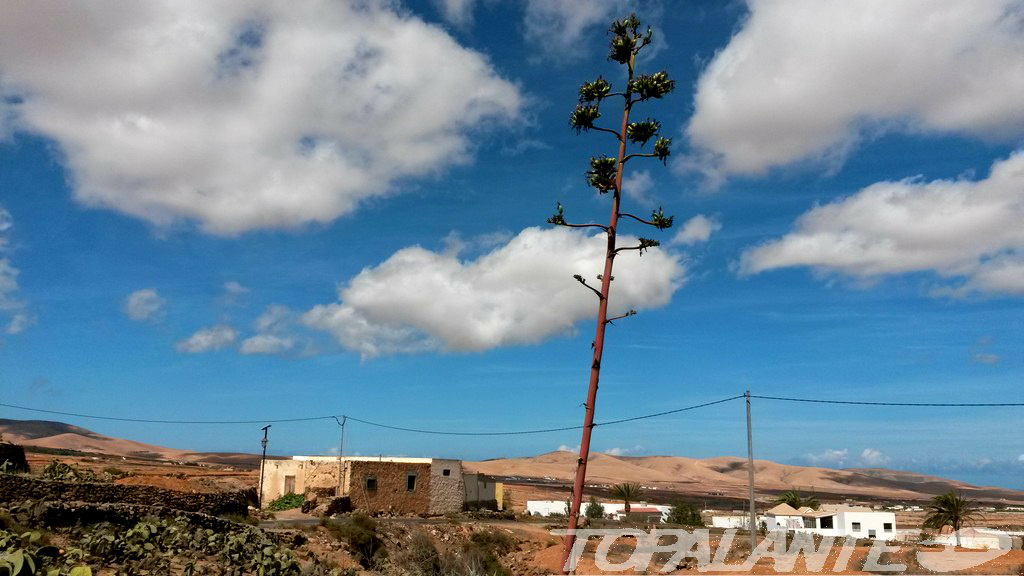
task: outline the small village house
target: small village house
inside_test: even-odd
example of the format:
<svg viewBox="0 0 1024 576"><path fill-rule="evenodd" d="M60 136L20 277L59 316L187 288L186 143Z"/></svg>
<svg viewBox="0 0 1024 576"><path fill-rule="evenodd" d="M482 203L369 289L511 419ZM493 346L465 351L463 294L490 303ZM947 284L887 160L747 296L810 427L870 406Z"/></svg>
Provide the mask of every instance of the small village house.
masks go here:
<svg viewBox="0 0 1024 576"><path fill-rule="evenodd" d="M823 505L818 511L808 507L795 509L787 504L780 504L765 512L763 521L769 531L780 530L818 534L825 536L850 536L858 538L873 538L892 539L896 538L895 516L894 512L877 511L861 506L833 505Z"/></svg>
<svg viewBox="0 0 1024 576"><path fill-rule="evenodd" d="M477 474L464 474L461 460L429 458L355 457L310 456L295 456L286 460L266 460L262 467L263 487L260 501L265 505L287 493L323 496L348 496L354 509L370 513L388 513L435 515L461 511L468 506L497 508L501 504L502 484Z"/></svg>

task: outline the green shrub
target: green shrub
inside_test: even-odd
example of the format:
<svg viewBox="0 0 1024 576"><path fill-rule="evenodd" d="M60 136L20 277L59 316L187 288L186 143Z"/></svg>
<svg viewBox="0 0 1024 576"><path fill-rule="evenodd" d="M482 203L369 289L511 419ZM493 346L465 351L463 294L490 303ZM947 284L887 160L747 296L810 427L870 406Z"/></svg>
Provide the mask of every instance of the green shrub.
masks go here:
<svg viewBox="0 0 1024 576"><path fill-rule="evenodd" d="M417 532L413 537L406 551L398 563L411 575L418 576L443 576L441 557L430 537L421 532Z"/></svg>
<svg viewBox="0 0 1024 576"><path fill-rule="evenodd" d="M674 502L671 507L668 517L668 523L689 526L705 526L700 511L694 506L681 502Z"/></svg>
<svg viewBox="0 0 1024 576"><path fill-rule="evenodd" d="M604 507L598 502L596 498L592 496L589 503L585 509L584 513L587 518L596 519L600 519L604 517L605 513Z"/></svg>
<svg viewBox="0 0 1024 576"><path fill-rule="evenodd" d="M305 500L303 495L292 493L288 493L269 503L267 508L274 511L282 511L301 507Z"/></svg>
<svg viewBox="0 0 1024 576"><path fill-rule="evenodd" d="M372 568L386 561L388 556L384 543L377 533L378 526L374 520L364 514L353 514L347 517L327 522L326 527L335 537L348 543L349 548L355 560L365 568Z"/></svg>

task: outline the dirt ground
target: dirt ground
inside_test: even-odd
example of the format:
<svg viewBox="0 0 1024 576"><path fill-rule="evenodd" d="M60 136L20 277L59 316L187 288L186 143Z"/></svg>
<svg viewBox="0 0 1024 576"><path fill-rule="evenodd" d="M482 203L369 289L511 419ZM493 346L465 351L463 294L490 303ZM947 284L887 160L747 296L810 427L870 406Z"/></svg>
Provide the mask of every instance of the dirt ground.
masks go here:
<svg viewBox="0 0 1024 576"><path fill-rule="evenodd" d="M197 465L189 465L141 459L126 458L117 456L57 456L49 454L27 453L26 458L33 473L37 474L54 459L91 471L100 476L107 469L133 474L116 481L120 484L147 485L187 492L206 492L233 491L257 486L259 479L259 470L239 469L230 466L205 464Z"/></svg>

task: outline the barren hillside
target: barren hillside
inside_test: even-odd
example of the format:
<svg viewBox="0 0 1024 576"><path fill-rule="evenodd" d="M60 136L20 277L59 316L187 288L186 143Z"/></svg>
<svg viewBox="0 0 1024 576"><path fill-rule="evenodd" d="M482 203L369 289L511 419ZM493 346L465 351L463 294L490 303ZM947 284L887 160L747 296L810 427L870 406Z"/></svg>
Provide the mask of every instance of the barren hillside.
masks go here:
<svg viewBox="0 0 1024 576"><path fill-rule="evenodd" d="M795 489L810 493L886 499L924 499L949 490L962 491L970 497L990 501L1024 502L1024 492L996 487L977 487L953 480L909 472L878 469L835 469L786 465L763 460L755 460L756 482L759 492L778 492ZM586 480L591 484L610 484L622 482L639 482L647 487L697 495L717 495L742 498L747 491L747 472L745 459L730 457L699 459L671 456L624 457L597 453L591 455ZM508 478L570 482L575 472L576 453L557 451L533 457L490 460L466 463L467 468L490 475Z"/></svg>

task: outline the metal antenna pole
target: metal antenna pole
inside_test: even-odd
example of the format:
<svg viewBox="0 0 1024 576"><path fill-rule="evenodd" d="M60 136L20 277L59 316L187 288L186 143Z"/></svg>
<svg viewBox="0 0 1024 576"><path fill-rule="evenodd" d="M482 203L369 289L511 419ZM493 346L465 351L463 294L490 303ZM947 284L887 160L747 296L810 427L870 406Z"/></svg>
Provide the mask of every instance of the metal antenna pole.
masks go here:
<svg viewBox="0 0 1024 576"><path fill-rule="evenodd" d="M746 402L746 418L747 428L749 497L750 502L749 507L750 536L751 542L751 555L756 547L756 537L757 531L755 494L754 465L752 445L752 436L751 413L750 392L748 389L744 394Z"/></svg>
<svg viewBox="0 0 1024 576"><path fill-rule="evenodd" d="M266 450L268 443L268 430L272 425L268 425L262 428L264 435L261 441L262 449L262 455L260 471L260 480L258 498L258 507L262 509L263 485L266 454Z"/></svg>

